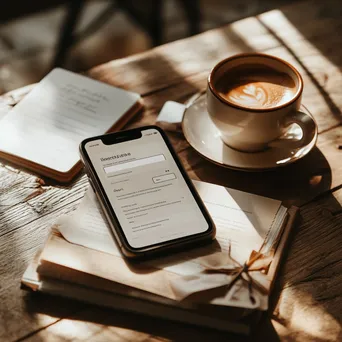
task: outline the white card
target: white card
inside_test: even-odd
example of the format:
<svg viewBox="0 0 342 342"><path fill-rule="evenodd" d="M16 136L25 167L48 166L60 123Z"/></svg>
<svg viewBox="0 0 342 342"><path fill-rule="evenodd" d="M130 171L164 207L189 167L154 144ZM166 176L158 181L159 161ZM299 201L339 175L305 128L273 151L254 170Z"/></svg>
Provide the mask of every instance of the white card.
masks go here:
<svg viewBox="0 0 342 342"><path fill-rule="evenodd" d="M156 121L158 122L177 123L181 123L186 106L177 102L171 101L167 101L162 108L158 116Z"/></svg>

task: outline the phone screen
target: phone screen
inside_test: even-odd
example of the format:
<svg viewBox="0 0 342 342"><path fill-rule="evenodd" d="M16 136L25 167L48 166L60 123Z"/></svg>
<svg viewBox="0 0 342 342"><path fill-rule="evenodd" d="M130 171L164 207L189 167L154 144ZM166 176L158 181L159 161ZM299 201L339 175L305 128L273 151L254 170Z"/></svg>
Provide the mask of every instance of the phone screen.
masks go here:
<svg viewBox="0 0 342 342"><path fill-rule="evenodd" d="M156 129L152 128L141 131L142 135L137 139L111 144L104 144L101 139L87 142L84 147L101 183L129 245L134 248L141 248L207 231L209 229L209 225L186 182L160 132Z"/></svg>

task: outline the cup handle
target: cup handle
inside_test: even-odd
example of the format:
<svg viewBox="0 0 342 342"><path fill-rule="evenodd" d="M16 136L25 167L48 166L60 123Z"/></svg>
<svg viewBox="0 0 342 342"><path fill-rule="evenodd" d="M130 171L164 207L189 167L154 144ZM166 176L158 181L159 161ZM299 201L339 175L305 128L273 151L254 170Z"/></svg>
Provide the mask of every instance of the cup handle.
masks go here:
<svg viewBox="0 0 342 342"><path fill-rule="evenodd" d="M286 128L295 123L295 124L299 125L302 132L302 136L299 140L292 137L292 138L285 135L269 143L269 147L283 147L295 149L301 148L309 144L314 138L317 134L317 125L314 119L309 115L300 111L287 115L284 120L281 124L284 128Z"/></svg>

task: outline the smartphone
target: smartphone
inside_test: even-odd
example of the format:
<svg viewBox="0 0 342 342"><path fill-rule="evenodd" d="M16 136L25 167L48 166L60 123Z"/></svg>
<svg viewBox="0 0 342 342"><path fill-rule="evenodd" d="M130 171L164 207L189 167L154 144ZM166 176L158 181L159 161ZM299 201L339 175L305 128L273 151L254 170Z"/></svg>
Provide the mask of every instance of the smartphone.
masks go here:
<svg viewBox="0 0 342 342"><path fill-rule="evenodd" d="M215 226L210 216L175 152L164 131L156 126L147 126L140 128L88 138L80 144L80 153L90 182L95 192L107 219L111 230L123 254L128 257L136 257L145 256L155 253L202 243L212 240L215 236Z"/></svg>

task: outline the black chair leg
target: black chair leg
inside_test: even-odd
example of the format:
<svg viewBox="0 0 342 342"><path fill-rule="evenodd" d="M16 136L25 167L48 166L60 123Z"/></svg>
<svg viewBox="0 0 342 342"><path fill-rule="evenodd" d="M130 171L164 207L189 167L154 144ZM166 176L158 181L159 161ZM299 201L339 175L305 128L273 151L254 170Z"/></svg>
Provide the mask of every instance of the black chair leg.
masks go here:
<svg viewBox="0 0 342 342"><path fill-rule="evenodd" d="M163 40L163 35L164 31L163 24L163 6L164 0L154 0L153 3L153 7L150 26L148 30L152 41L153 46L158 46L162 44Z"/></svg>
<svg viewBox="0 0 342 342"><path fill-rule="evenodd" d="M188 20L189 30L189 34L192 35L198 34L201 31L200 24L201 17L200 4L199 0L181 0L180 2L183 8Z"/></svg>
<svg viewBox="0 0 342 342"><path fill-rule="evenodd" d="M71 46L73 42L74 34L74 30L76 26L81 13L85 2L84 0L70 0L68 4L68 10L61 29L57 45L56 54L53 63L52 67L60 67L64 65L67 55L68 51Z"/></svg>

